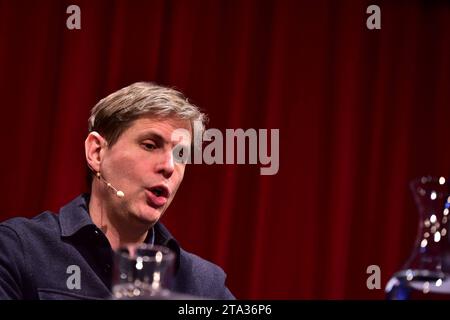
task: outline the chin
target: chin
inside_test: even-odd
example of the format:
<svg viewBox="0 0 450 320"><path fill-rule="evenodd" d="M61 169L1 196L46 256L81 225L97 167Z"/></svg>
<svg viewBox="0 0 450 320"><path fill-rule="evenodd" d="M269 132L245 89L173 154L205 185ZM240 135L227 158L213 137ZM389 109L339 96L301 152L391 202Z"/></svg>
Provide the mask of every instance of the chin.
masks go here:
<svg viewBox="0 0 450 320"><path fill-rule="evenodd" d="M162 214L159 210L152 208L147 207L138 214L138 219L144 223L153 225L154 224L158 221Z"/></svg>

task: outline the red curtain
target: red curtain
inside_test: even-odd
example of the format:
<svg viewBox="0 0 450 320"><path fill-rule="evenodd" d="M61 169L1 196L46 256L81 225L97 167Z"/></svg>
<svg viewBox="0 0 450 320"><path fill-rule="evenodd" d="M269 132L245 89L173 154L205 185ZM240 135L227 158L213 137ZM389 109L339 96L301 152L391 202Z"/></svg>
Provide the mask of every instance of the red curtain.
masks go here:
<svg viewBox="0 0 450 320"><path fill-rule="evenodd" d="M0 1L0 82L3 150L0 165L1 220L16 216L33 216L46 209L55 210L85 190L85 165L83 141L86 135L89 110L100 99L116 89L137 81L153 81L178 88L210 115L209 126L225 132L226 128L280 129L280 169L275 176L260 176L259 165L190 165L174 203L162 218L184 247L220 265L228 273L228 285L238 298L337 299L383 299L383 290L370 290L366 287L367 267L374 264L380 266L383 287L393 272L400 268L413 247L418 220L417 212L408 188L410 179L427 174L448 176L450 161L448 125L450 118L450 4L446 1L320 1L200 0L98 1ZM367 7L375 3L381 8L381 30L370 30L366 27ZM81 30L66 29L67 6L77 4L81 10Z"/></svg>

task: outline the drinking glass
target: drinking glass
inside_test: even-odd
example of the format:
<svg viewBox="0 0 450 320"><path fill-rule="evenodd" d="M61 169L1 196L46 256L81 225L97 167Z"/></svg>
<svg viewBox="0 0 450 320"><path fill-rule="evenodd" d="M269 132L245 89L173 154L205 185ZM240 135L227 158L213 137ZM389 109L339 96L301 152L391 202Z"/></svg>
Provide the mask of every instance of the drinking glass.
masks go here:
<svg viewBox="0 0 450 320"><path fill-rule="evenodd" d="M171 299L173 295L171 288L174 275L175 257L175 253L168 248L163 246L142 244L140 245L127 245L120 248L115 252L114 261L112 288L113 299L123 300L152 299Z"/></svg>
<svg viewBox="0 0 450 320"><path fill-rule="evenodd" d="M396 272L388 282L385 289L387 299L399 300L422 299L450 299L450 293L450 222L450 198L449 181L442 177L426 176L413 180L410 184L419 215L416 241L410 256L400 271Z"/></svg>

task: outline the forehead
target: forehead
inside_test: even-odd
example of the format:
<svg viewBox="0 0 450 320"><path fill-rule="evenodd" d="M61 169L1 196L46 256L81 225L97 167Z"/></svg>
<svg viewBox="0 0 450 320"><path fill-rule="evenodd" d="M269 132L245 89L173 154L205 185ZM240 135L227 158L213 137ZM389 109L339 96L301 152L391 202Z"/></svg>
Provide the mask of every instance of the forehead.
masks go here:
<svg viewBox="0 0 450 320"><path fill-rule="evenodd" d="M189 120L177 118L165 117L142 116L137 119L133 121L131 125L123 132L123 134L142 135L156 133L161 136L170 141L170 137L175 130L180 129L188 130L187 131L192 134L191 122Z"/></svg>

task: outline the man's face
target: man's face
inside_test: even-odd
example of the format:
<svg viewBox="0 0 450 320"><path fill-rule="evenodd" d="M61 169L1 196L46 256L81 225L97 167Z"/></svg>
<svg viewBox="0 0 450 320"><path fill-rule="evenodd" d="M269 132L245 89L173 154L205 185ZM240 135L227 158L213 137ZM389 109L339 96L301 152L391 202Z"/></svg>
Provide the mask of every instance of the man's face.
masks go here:
<svg viewBox="0 0 450 320"><path fill-rule="evenodd" d="M173 131L180 128L191 132L191 126L188 120L168 118L157 118L145 116L134 121L131 126L122 133L114 145L103 149L100 166L100 171L102 175L113 187L124 192L125 196L121 198L117 197L110 189L102 194L107 205L114 213L120 215L122 219L133 223L137 222L147 225L156 223L172 201L184 175L185 165L174 160L173 149L179 141L172 141L172 135Z"/></svg>

